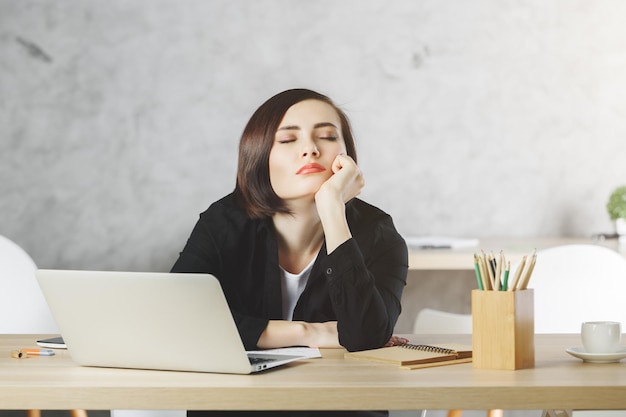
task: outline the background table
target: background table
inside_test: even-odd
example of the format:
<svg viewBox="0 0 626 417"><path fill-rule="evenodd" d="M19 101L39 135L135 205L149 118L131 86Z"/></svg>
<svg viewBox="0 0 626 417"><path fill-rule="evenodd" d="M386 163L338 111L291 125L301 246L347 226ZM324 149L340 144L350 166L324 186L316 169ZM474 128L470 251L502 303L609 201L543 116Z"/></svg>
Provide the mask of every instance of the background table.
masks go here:
<svg viewBox="0 0 626 417"><path fill-rule="evenodd" d="M454 249L423 249L409 248L409 268L407 282L402 299L402 313L396 325L396 332L405 333L412 332L416 316L421 309L430 308L457 313L469 314L471 309L470 302L470 294L472 289L476 288L476 281L473 263L473 254L481 250L498 253L502 249L509 260L514 263L535 249L540 250L556 246L570 244L594 244L608 247L626 256L626 243L620 246L617 239L600 240L589 238L544 237L508 238L486 237L480 238L477 246Z"/></svg>
<svg viewBox="0 0 626 417"><path fill-rule="evenodd" d="M535 249L540 250L561 245L572 244L595 244L607 247L626 255L626 244L620 245L617 239L602 240L587 238L546 237L505 238L489 237L487 238L480 238L477 246L452 249L447 248L437 249L421 249L409 247L409 269L414 270L473 270L473 254L483 249L487 252L499 253L501 249L512 263L520 260L525 255L529 255Z"/></svg>

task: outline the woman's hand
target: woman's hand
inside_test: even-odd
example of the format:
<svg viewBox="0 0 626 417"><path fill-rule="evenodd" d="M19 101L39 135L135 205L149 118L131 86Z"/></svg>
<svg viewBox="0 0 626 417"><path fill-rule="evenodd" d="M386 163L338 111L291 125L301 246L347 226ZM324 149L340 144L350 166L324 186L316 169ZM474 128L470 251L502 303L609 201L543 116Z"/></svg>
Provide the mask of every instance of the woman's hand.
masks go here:
<svg viewBox="0 0 626 417"><path fill-rule="evenodd" d="M315 196L318 206L323 204L332 200L337 200L341 201L345 204L351 199L359 195L365 184L362 172L353 159L349 155L339 154L334 160L331 166L333 174L320 188Z"/></svg>
<svg viewBox="0 0 626 417"><path fill-rule="evenodd" d="M395 346L399 346L404 345L409 343L409 340L405 338L397 336L392 336L388 342L386 343L385 347Z"/></svg>
<svg viewBox="0 0 626 417"><path fill-rule="evenodd" d="M336 157L333 162L331 167L333 174L327 181L322 184L315 196L316 207L321 220L324 231L326 242L327 253L330 253L347 240L351 238L351 233L349 229L345 215L345 203L359 194L364 186L364 178L360 169L351 157L341 154Z"/></svg>

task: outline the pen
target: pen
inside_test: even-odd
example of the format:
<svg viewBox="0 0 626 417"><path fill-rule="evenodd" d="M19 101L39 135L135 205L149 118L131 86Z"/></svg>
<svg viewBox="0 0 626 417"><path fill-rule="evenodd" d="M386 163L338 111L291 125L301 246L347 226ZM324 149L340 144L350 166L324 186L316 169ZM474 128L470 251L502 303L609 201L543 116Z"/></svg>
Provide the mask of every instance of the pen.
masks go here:
<svg viewBox="0 0 626 417"><path fill-rule="evenodd" d="M55 352L51 349L26 348L22 349L20 349L20 351L28 356L51 356L55 355Z"/></svg>

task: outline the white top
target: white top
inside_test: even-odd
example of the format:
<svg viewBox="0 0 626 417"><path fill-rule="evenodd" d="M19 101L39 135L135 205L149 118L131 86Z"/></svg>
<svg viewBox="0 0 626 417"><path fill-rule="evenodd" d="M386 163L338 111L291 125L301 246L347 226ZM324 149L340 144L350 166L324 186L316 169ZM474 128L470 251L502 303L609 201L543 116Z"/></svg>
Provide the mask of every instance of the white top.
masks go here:
<svg viewBox="0 0 626 417"><path fill-rule="evenodd" d="M288 272L281 267L281 276L282 302L283 320L292 320L293 316L293 312L296 304L305 287L314 263L316 259L316 256L299 274L293 274Z"/></svg>

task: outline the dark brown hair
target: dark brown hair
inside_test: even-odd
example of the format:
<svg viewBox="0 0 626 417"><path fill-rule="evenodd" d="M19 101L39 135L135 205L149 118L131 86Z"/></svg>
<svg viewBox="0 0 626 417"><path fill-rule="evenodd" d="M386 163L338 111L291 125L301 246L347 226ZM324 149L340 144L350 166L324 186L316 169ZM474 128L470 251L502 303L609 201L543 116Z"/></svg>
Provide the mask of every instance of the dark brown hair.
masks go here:
<svg viewBox="0 0 626 417"><path fill-rule="evenodd" d="M236 185L234 193L237 204L252 218L258 218L267 217L279 212L284 213L290 212L283 201L276 194L271 186L269 172L269 155L275 139L275 135L284 116L290 107L304 100L318 100L328 104L334 108L338 115L341 123L341 132L345 142L347 154L356 161L356 149L350 123L345 113L335 105L329 97L308 89L290 89L282 92L270 98L257 109L251 117L242 134L240 141Z"/></svg>

